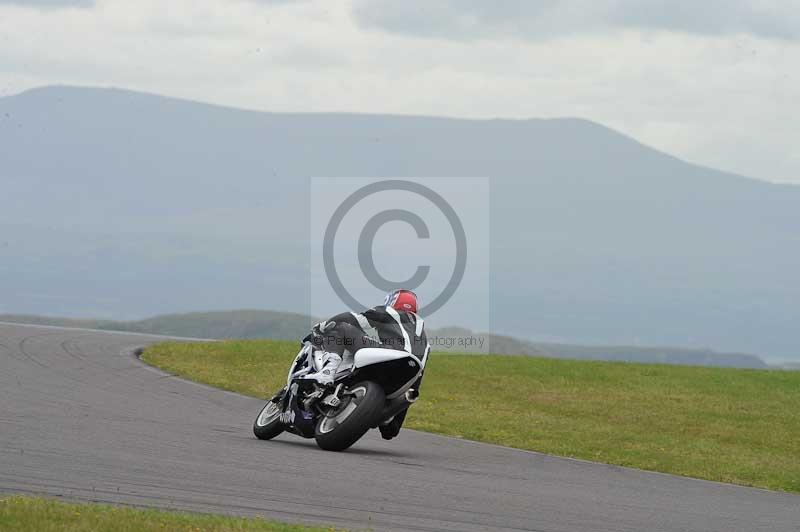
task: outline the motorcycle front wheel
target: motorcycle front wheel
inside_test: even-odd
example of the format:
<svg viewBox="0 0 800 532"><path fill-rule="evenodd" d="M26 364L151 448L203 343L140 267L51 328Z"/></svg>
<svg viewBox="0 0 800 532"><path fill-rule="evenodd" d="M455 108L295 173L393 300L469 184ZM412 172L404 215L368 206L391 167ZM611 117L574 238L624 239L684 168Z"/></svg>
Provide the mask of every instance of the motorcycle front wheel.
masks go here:
<svg viewBox="0 0 800 532"><path fill-rule="evenodd" d="M279 435L285 430L285 426L280 420L281 409L279 404L273 401L269 401L263 408L256 419L253 426L253 432L258 439L265 440L271 439Z"/></svg>
<svg viewBox="0 0 800 532"><path fill-rule="evenodd" d="M375 423L382 413L385 402L385 393L380 385L371 381L364 381L351 386L344 392L341 404L327 412L318 422L315 431L315 440L320 448L331 451L341 451L350 447L366 433Z"/></svg>

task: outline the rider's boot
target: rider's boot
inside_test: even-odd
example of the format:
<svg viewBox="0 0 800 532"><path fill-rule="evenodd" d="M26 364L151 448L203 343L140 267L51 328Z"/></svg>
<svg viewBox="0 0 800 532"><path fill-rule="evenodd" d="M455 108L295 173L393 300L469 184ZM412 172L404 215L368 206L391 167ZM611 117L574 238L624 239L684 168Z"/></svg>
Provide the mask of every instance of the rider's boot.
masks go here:
<svg viewBox="0 0 800 532"><path fill-rule="evenodd" d="M305 378L316 380L320 385L327 386L333 383L336 371L342 360L342 359L338 354L329 352L323 352L322 361L322 366L318 372L307 374Z"/></svg>
<svg viewBox="0 0 800 532"><path fill-rule="evenodd" d="M407 409L402 412L380 424L378 428L383 439L390 440L398 435L402 426L407 413Z"/></svg>

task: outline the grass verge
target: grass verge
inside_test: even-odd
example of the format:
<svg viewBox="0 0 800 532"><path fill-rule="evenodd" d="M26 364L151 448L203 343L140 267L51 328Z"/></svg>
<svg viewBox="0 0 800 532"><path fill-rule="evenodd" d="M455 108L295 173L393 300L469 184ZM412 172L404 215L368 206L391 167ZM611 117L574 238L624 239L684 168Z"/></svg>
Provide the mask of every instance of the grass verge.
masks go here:
<svg viewBox="0 0 800 532"><path fill-rule="evenodd" d="M725 482L800 493L800 372L753 370L548 359L525 357L433 354L429 360L420 401L411 409L405 426L415 429L553 454ZM221 388L259 397L268 397L284 384L286 371L297 350L297 342L247 340L197 344L163 343L146 349L143 360L173 373Z"/></svg>
<svg viewBox="0 0 800 532"><path fill-rule="evenodd" d="M182 513L94 504L67 503L39 497L15 496L0 496L0 530L22 532L165 532L333 532L334 528L317 528L279 523L258 518L241 518L213 515Z"/></svg>

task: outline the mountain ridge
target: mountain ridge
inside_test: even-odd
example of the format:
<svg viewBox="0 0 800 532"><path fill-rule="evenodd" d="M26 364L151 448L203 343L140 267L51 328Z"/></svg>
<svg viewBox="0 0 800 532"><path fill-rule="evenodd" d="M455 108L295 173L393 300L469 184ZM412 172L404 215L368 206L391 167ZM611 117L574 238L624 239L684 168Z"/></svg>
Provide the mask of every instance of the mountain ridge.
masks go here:
<svg viewBox="0 0 800 532"><path fill-rule="evenodd" d="M267 116L308 116L337 118L348 117L373 119L385 118L470 123L478 124L485 123L498 123L523 125L533 123L575 123L594 128L606 134L611 134L621 141L631 143L659 155L681 163L721 173L733 179L738 179L782 187L800 189L800 185L789 183L778 183L751 176L716 169L710 166L688 161L640 141L632 136L596 121L576 116L515 118L511 117L500 117L480 118L408 113L388 113L345 111L276 111L243 107L155 93L146 91L129 89L115 86L88 86L55 84L31 88L18 93L0 96L0 100L18 98L35 98L39 96L59 95L60 92L81 93L89 92L104 93L116 93L123 96L133 96L141 98L150 98L181 105L189 104L217 110L241 113L255 113Z"/></svg>

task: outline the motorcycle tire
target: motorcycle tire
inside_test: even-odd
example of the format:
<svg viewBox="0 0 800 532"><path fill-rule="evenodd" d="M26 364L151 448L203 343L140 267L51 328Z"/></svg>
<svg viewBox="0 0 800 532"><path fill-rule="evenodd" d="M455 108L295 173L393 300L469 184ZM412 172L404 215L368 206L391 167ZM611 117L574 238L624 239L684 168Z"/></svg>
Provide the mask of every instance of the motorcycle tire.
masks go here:
<svg viewBox="0 0 800 532"><path fill-rule="evenodd" d="M280 405L270 400L260 412L255 421L253 427L254 435L261 440L269 440L279 435L285 430L285 426L280 420L280 413L281 415Z"/></svg>
<svg viewBox="0 0 800 532"><path fill-rule="evenodd" d="M321 417L317 424L315 431L315 440L320 448L331 451L342 451L350 447L364 435L376 422L382 413L386 400L385 393L380 385L371 381L363 381L349 387L346 398L336 410L329 415Z"/></svg>

